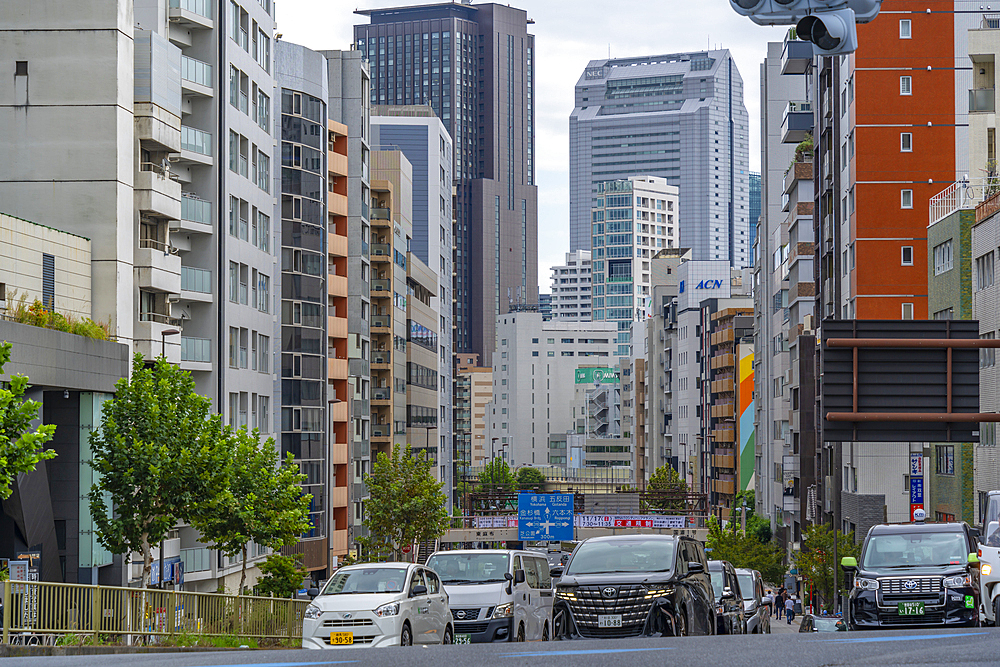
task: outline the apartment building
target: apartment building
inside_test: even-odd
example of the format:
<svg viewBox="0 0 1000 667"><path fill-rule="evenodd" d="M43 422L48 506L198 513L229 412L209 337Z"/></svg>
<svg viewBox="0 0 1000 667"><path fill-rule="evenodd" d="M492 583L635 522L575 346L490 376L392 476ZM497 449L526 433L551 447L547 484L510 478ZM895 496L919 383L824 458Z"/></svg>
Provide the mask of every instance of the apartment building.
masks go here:
<svg viewBox="0 0 1000 667"><path fill-rule="evenodd" d="M457 479L466 474L470 467L480 468L489 462L490 448L486 438L488 406L492 399L492 368L480 366L476 354L458 354L457 361L455 400L456 464L461 472Z"/></svg>
<svg viewBox="0 0 1000 667"><path fill-rule="evenodd" d="M639 173L663 178L682 193L677 246L692 248L695 260L726 259L735 267L748 266L750 253L748 114L743 103L743 80L728 49L697 52L590 61L575 86L574 109L570 116L570 251L592 249L591 214L599 183L624 180Z"/></svg>
<svg viewBox="0 0 1000 667"><path fill-rule="evenodd" d="M678 187L667 183L667 179L653 176L634 176L624 180L596 183L592 214L592 305L594 321L614 322L617 329L617 355L624 357L632 356L632 326L647 317L651 301L651 260L660 250L678 246Z"/></svg>
<svg viewBox="0 0 1000 667"><path fill-rule="evenodd" d="M433 463L437 481L446 483L446 491L450 497L450 474L452 470L452 442L450 436L446 442L439 438L440 423L439 416L439 385L443 381L439 374L441 339L438 329L439 317L433 303L437 295L438 275L429 268L411 251L407 256L406 308L407 320L406 360L407 364L406 419L407 438L415 452L424 452Z"/></svg>
<svg viewBox="0 0 1000 667"><path fill-rule="evenodd" d="M565 264L551 267L551 291L549 307L554 318L572 321L590 321L592 317L591 304L591 253L585 250L566 253Z"/></svg>
<svg viewBox="0 0 1000 667"><path fill-rule="evenodd" d="M532 22L524 10L493 3L470 4L465 2L357 10L371 22L353 27L357 47L370 64L372 76L371 103L381 105L430 104L454 141L455 214L454 243L455 350L462 352L476 352L489 365L494 348L496 316L507 311L508 303L537 303L537 195L534 152L534 36L527 31Z"/></svg>
<svg viewBox="0 0 1000 667"><path fill-rule="evenodd" d="M496 454L513 465L541 465L549 462L549 435L566 433L574 428L572 412L575 389L575 372L580 365L607 365L613 363L617 346L615 337L617 329L613 323L593 322L544 321L536 307L527 306L523 309L499 316L497 324L498 342L494 356L492 401L489 407L487 440L491 448L490 459Z"/></svg>

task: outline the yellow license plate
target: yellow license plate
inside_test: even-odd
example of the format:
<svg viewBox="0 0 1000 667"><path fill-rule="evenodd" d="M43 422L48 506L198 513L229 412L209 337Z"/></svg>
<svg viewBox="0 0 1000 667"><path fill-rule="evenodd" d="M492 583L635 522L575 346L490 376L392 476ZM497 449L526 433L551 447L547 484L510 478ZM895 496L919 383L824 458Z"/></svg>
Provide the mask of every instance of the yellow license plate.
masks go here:
<svg viewBox="0 0 1000 667"><path fill-rule="evenodd" d="M353 632L332 632L330 636L330 645L353 645Z"/></svg>

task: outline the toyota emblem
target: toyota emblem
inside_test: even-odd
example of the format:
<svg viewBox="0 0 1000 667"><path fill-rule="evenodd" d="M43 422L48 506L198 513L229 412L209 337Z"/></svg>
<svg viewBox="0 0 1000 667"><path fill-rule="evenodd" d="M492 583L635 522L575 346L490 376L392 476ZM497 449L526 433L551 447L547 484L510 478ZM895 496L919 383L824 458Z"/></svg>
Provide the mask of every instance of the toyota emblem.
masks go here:
<svg viewBox="0 0 1000 667"><path fill-rule="evenodd" d="M906 590L914 590L917 586L917 582L914 580L906 580L903 585Z"/></svg>
<svg viewBox="0 0 1000 667"><path fill-rule="evenodd" d="M617 590L613 587L607 587L602 590L603 597L608 598L614 598L617 594Z"/></svg>
<svg viewBox="0 0 1000 667"><path fill-rule="evenodd" d="M466 615L465 611L463 610L456 610L455 614L455 618L459 620L464 619Z"/></svg>

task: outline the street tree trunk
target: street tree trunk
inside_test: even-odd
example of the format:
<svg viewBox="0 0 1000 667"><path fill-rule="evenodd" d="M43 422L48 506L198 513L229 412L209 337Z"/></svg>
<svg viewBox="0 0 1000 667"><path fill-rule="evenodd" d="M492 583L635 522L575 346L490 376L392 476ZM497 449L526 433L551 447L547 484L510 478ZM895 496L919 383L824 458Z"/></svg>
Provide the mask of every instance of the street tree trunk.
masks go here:
<svg viewBox="0 0 1000 667"><path fill-rule="evenodd" d="M142 584L143 588L149 588L150 583L151 565L152 560L150 547L148 539L148 534L144 534L142 544L143 565L142 578Z"/></svg>
<svg viewBox="0 0 1000 667"><path fill-rule="evenodd" d="M241 578L237 595L243 595L245 580L246 580L247 558L247 548L245 544L242 548L242 565Z"/></svg>

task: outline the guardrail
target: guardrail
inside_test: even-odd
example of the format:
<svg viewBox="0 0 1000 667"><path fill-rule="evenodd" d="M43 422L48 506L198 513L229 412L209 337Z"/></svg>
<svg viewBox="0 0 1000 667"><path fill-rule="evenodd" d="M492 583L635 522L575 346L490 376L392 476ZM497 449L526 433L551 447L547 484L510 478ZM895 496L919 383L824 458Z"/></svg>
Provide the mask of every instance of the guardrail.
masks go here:
<svg viewBox="0 0 1000 667"><path fill-rule="evenodd" d="M293 640L301 637L303 613L309 601L219 594L43 582L3 581L3 620L2 643L7 644L25 635L88 635L126 644L149 641L150 637L168 637L173 635L232 636L276 640Z"/></svg>

